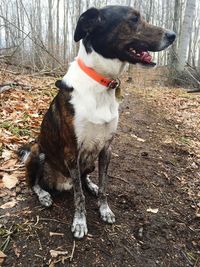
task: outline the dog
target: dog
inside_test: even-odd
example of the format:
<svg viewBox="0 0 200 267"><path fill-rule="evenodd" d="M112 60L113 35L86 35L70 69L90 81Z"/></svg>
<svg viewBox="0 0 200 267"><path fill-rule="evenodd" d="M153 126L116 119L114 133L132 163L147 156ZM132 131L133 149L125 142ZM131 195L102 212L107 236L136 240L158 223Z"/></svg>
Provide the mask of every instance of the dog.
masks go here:
<svg viewBox="0 0 200 267"><path fill-rule="evenodd" d="M124 70L127 64L139 64L154 68L155 64L148 51L154 52L163 50L172 44L176 37L174 32L146 23L139 12L128 6L107 6L99 9L91 7L79 17L75 31L74 38L75 42L81 42L77 58L71 64L65 76L56 82L56 86L61 89L53 100L42 122L39 137L35 143L22 148L19 152L26 167L28 183L36 194L41 204L47 207L52 206L52 198L48 189L55 189L60 191L73 189L75 211L71 230L75 238L83 238L88 232L86 220L85 197L83 191L84 184L94 195L98 196L98 202L100 215L103 221L111 224L115 222L115 216L107 202L107 172L111 155L111 150L110 146L116 132L118 123L118 103L115 94L119 84L117 79ZM92 182L89 175L94 169L96 160L98 160L98 166L99 186Z"/></svg>

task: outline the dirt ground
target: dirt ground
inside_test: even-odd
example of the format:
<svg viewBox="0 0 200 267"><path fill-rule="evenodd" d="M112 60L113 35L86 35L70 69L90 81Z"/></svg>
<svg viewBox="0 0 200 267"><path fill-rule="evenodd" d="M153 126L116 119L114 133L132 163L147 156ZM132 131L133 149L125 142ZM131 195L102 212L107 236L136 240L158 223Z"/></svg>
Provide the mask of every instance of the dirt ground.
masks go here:
<svg viewBox="0 0 200 267"><path fill-rule="evenodd" d="M5 257L0 255L2 266L16 266L31 267L35 266L106 267L200 267L200 155L199 114L200 94L190 96L179 89L155 88L138 88L130 80L123 82L124 92L124 99L120 108L120 120L118 130L112 146L112 158L109 170L109 184L108 189L110 205L116 216L116 223L112 226L104 224L100 219L96 199L85 192L86 200L87 218L89 233L82 241L74 240L70 230L73 214L73 193L55 194L53 207L47 209L40 206L36 196L27 187L24 180L24 168L19 166L18 184L11 189L7 189L1 182L1 194L0 205L16 199L15 205L11 208L0 208L0 245ZM1 120L2 134L7 134L3 141L1 160L0 179L5 173L12 174L12 166L4 165L5 159L2 155L4 150L12 150L12 144L17 143L16 148L29 134L21 134L15 133L15 139L5 131L13 133L11 126L6 128ZM7 107L8 101L12 94L23 95L25 104L32 91L17 88L3 93L1 99L1 109ZM44 104L31 107L31 97L27 109L35 109L34 114L38 113L42 116L52 96L50 93ZM32 98L34 103L38 101L38 94ZM183 114L185 110L189 113L188 118ZM197 119L190 124L191 117ZM34 118L36 130L39 126ZM193 103L197 103L195 111ZM34 84L34 78L29 82ZM47 94L41 94L45 99ZM187 109L181 109L186 105ZM8 137L12 140L8 143ZM94 172L93 180L96 180ZM31 126L27 123L27 128Z"/></svg>

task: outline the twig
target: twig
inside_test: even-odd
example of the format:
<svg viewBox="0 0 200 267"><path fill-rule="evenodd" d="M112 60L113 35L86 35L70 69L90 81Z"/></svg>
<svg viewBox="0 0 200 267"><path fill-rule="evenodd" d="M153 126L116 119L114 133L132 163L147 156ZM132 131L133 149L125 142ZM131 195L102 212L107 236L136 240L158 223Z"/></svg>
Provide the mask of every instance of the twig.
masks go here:
<svg viewBox="0 0 200 267"><path fill-rule="evenodd" d="M10 172L15 171L23 167L24 167L24 165L20 165L15 168L8 169L0 168L0 171Z"/></svg>
<svg viewBox="0 0 200 267"><path fill-rule="evenodd" d="M29 39L33 41L34 45L35 44L42 49L54 59L61 67L65 69L65 66L53 55L51 54L53 53L50 53L40 39L41 44L40 44L35 40L36 39L29 36L30 33L27 34L27 33L18 27L13 23L11 22L3 16L1 14L0 17L1 18L11 25L15 28L19 30L21 32L27 36L28 36Z"/></svg>
<svg viewBox="0 0 200 267"><path fill-rule="evenodd" d="M43 259L44 259L44 257L38 254L35 254L35 256L40 258Z"/></svg>
<svg viewBox="0 0 200 267"><path fill-rule="evenodd" d="M49 232L51 233L49 233L51 238L51 236L64 236L64 233L63 233Z"/></svg>
<svg viewBox="0 0 200 267"><path fill-rule="evenodd" d="M39 218L40 220L39 215L37 215L36 218L36 223L33 225L36 226L39 222Z"/></svg>
<svg viewBox="0 0 200 267"><path fill-rule="evenodd" d="M128 181L122 178L117 176L113 176L109 175L110 178L119 180L124 182L130 185L131 185Z"/></svg>
<svg viewBox="0 0 200 267"><path fill-rule="evenodd" d="M70 257L70 263L73 259L75 248L75 244L76 246L75 239L73 242L73 246L72 251Z"/></svg>
<svg viewBox="0 0 200 267"><path fill-rule="evenodd" d="M188 93L200 93L200 89L193 89L195 90L190 90L186 92Z"/></svg>
<svg viewBox="0 0 200 267"><path fill-rule="evenodd" d="M194 267L198 267L199 266L198 263L200 262L200 258L197 258L196 262L195 263Z"/></svg>
<svg viewBox="0 0 200 267"><path fill-rule="evenodd" d="M39 236L36 230L35 229L35 233L37 237L39 245L39 249L42 250L43 250Z"/></svg>
<svg viewBox="0 0 200 267"><path fill-rule="evenodd" d="M12 58L17 51L19 47L23 44L24 40L29 36L30 32L27 34L26 32L24 38L22 40L17 46L15 50L14 50L10 56L10 59L12 59ZM5 74L5 72L8 67L8 65L10 64L6 63L7 64L6 68L3 73L3 77Z"/></svg>
<svg viewBox="0 0 200 267"><path fill-rule="evenodd" d="M11 231L12 227L12 225L9 230L7 232L3 237L6 237L5 241L3 242L1 246L1 250L4 252L6 249L11 239L11 235L13 234L13 231Z"/></svg>
<svg viewBox="0 0 200 267"><path fill-rule="evenodd" d="M133 254L126 246L122 244L125 250L134 258L135 258Z"/></svg>
<svg viewBox="0 0 200 267"><path fill-rule="evenodd" d="M52 221L64 224L68 224L66 223L65 222L54 219L46 218L40 218L40 221Z"/></svg>
<svg viewBox="0 0 200 267"><path fill-rule="evenodd" d="M11 49L16 48L16 46L12 46L10 47L6 47L0 48L0 52L2 50L7 50Z"/></svg>
<svg viewBox="0 0 200 267"><path fill-rule="evenodd" d="M188 255L183 251L181 251L182 254L189 264L191 266L193 266L193 262L189 259Z"/></svg>

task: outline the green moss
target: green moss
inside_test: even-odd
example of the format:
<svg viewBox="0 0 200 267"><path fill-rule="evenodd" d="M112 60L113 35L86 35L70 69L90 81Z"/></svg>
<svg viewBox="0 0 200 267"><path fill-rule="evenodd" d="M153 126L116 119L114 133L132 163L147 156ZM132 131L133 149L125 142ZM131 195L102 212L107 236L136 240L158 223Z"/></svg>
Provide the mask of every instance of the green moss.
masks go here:
<svg viewBox="0 0 200 267"><path fill-rule="evenodd" d="M30 130L26 129L27 128L22 128L16 125L9 121L8 122L4 122L0 124L0 127L5 129L9 131L14 135L21 136L26 136L28 135L29 137L30 133Z"/></svg>

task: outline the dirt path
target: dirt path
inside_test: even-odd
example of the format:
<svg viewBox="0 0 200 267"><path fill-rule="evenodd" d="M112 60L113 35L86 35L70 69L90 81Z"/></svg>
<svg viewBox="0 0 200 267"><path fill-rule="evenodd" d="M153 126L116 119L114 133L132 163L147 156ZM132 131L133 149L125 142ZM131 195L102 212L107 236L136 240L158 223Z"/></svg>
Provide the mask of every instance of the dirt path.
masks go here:
<svg viewBox="0 0 200 267"><path fill-rule="evenodd" d="M10 236L5 251L7 256L3 266L16 266L31 267L35 266L108 267L175 267L200 266L200 222L198 216L198 199L200 190L198 182L200 178L199 167L199 160L184 143L180 142L184 130L173 117L169 120L161 106L157 108L153 101L147 101L146 97L135 89L127 89L125 98L121 107L119 128L113 146L113 152L111 164L109 170L109 200L117 219L115 225L109 227L100 221L98 212L96 199L86 193L86 201L89 236L83 240L74 242L70 229L73 212L73 193L55 196L55 202L52 208L46 210L40 206L35 196L21 183L24 200L14 208L3 211L0 220L1 226L0 230L1 242L5 242ZM49 250L57 250L66 252L67 254L53 258ZM12 234L7 233L9 229ZM61 233L59 235L51 233Z"/></svg>

